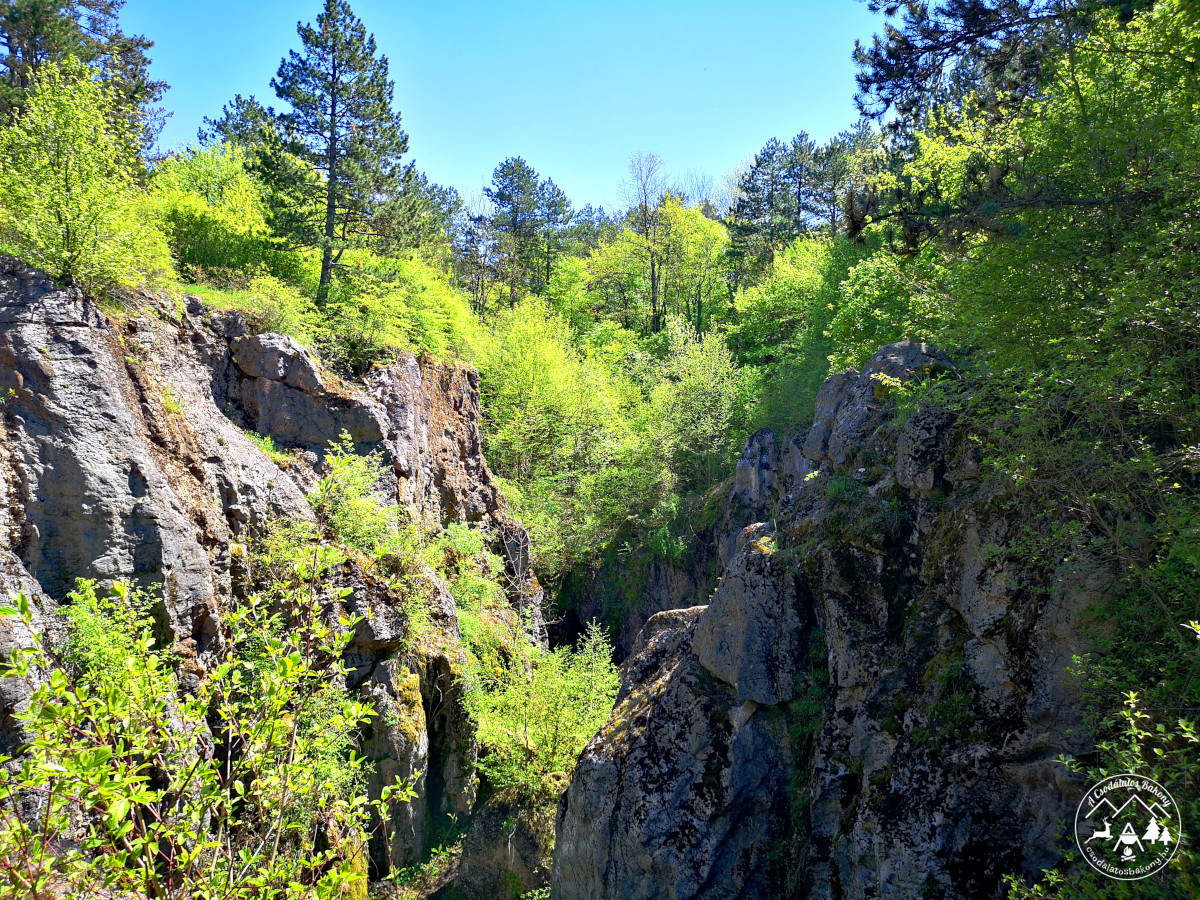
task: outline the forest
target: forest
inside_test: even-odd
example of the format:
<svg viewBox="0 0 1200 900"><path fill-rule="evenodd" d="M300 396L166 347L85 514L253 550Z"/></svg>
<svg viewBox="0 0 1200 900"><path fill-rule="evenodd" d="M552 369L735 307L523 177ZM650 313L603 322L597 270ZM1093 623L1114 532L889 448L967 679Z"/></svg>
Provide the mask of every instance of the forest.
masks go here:
<svg viewBox="0 0 1200 900"><path fill-rule="evenodd" d="M1072 662L1096 751L1068 765L1092 776L1134 771L1157 779L1180 801L1185 832L1180 850L1159 876L1131 887L1064 860L1036 877L1011 871L1002 891L1010 898L1200 897L1200 739L1193 725L1200 702L1200 4L1192 0L870 0L879 34L854 48L860 118L825 140L801 130L769 141L721 181L677 176L651 151L630 155L619 209L580 203L518 155L498 160L482 199L430 181L411 157L386 53L346 0L327 0L302 22L270 85L250 85L210 117L187 149L158 149L168 87L151 74L152 37L124 33L120 0L13 1L0 12L0 252L100 300L110 318L133 317L150 299L183 309L186 296L304 345L336 384L357 384L405 352L478 370L483 452L508 510L526 527L548 621L578 610L596 572L625 572L625 583L565 640L546 640L511 596L499 550L474 526L416 521L380 497L381 462L345 437L322 452L320 476L307 490L313 521L274 523L240 550L256 590L224 611L225 651L196 686L183 690L189 661L159 639L153 586L81 578L61 603L62 632L13 647L7 679L49 672L21 717L31 739L0 770L0 897L366 898L423 896L465 823L447 823L437 849L408 868L367 866L367 848L416 794L415 779L369 797L356 735L379 711L345 687L344 650L357 621L326 614L338 568L361 564L399 597L410 646L431 632L422 579L433 571L454 598L463 651L460 679L486 787L510 796L553 850L555 810L579 757L618 703L621 624L653 565L694 570L748 438L765 428L783 437L808 428L826 378L865 365L882 346L905 340L935 345L957 362L962 379L878 380L876 391L909 417L930 404L953 411L984 477L1005 486L989 502L1039 523L989 551L1020 556L1026 571L1052 580L1066 561L1102 560L1114 583L1089 624L1092 650ZM29 596L14 594L2 613L33 628L41 615ZM296 463L292 447L255 433L249 436L281 469ZM511 895L547 898L557 885Z"/></svg>

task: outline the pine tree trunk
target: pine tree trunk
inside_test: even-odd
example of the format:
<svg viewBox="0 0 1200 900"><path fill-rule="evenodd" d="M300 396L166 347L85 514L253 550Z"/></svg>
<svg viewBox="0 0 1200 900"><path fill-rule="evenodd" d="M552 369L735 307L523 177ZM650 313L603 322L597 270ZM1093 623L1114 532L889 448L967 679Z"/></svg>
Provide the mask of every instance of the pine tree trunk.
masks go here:
<svg viewBox="0 0 1200 900"><path fill-rule="evenodd" d="M336 93L337 73L336 64L331 79L333 86L330 92L330 134L327 149L327 170L328 176L326 194L325 241L322 253L321 270L318 291L318 297L322 302L327 298L331 276L333 257L332 244L336 227L336 207L337 122Z"/></svg>

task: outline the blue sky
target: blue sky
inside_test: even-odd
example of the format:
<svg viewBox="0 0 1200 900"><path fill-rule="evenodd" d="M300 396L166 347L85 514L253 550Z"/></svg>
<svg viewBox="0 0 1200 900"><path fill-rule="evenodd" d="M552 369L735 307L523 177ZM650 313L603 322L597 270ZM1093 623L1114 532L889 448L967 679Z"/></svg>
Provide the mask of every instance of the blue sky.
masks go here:
<svg viewBox="0 0 1200 900"><path fill-rule="evenodd" d="M630 153L657 152L677 178L692 170L718 178L774 136L788 138L801 129L822 140L854 122L853 39L869 37L881 23L857 0L814 0L721 2L658 0L594 2L421 2L352 0L353 7L388 57L412 156L432 180L458 188L466 197L478 192L502 158L520 156L559 184L576 203L616 204ZM315 19L322 2L129 0L121 19L127 31L143 33L155 42L153 75L172 84L165 103L173 113L161 142L165 149L193 142L201 120L239 92L275 101L268 84L283 54L297 45L296 22Z"/></svg>

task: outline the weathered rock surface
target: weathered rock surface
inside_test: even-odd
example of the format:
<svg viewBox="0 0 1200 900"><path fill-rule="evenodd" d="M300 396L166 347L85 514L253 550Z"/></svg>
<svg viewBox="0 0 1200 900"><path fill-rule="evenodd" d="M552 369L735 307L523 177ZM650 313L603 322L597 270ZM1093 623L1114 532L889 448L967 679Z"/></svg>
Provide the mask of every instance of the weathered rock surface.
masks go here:
<svg viewBox="0 0 1200 900"><path fill-rule="evenodd" d="M7 262L0 270L0 393L5 393L4 438L15 483L9 488L10 516L20 526L14 545L28 571L52 595L62 597L77 577L124 578L163 586L162 623L178 640L193 638L204 651L218 638L214 618L218 595L228 587L220 562L227 553L229 529L223 518L217 487L200 459L171 457L161 445L182 436L165 427L163 392L152 393L128 373L124 355L117 335L97 307L75 289L59 289L46 278Z"/></svg>
<svg viewBox="0 0 1200 900"><path fill-rule="evenodd" d="M482 529L508 565L512 593L540 634L542 590L531 567L528 533L506 510L482 453L477 375L467 367L406 356L371 375L365 391L324 372L309 351L282 334L250 334L241 315L207 309L197 298L148 298L111 317L77 289L64 287L10 259L0 257L0 595L17 588L36 593L43 611L68 594L77 578L132 581L162 591L156 614L162 639L183 648L200 672L222 648L221 614L236 592L249 588L245 549L276 520L313 520L306 493L324 470L323 453L345 432L358 453L377 453L386 471L376 490L432 527L466 521ZM373 702L380 713L363 737L362 752L379 763L370 791L418 776L419 800L399 806L393 845L371 848L376 872L415 862L450 819L465 820L474 810L476 747L459 680L463 662L455 603L445 584L427 567L405 583L422 595L430 625L420 641L407 634L403 602L384 575L350 561L335 575L333 587L349 588L344 611L363 618L347 652L348 688ZM17 748L21 737L11 717L28 697L26 686L0 681L0 754ZM29 640L12 622L0 626L0 653ZM271 438L282 454L269 457L246 436L249 430Z"/></svg>
<svg viewBox="0 0 1200 900"><path fill-rule="evenodd" d="M808 660L803 659L805 630L812 623L802 618L811 605L795 595L808 589L803 580L797 581L788 567L776 561L775 535L762 523L750 526L739 536L737 553L711 600L707 613L697 625L692 647L701 665L720 680L734 687L740 700L769 706L792 700L796 691L795 675Z"/></svg>
<svg viewBox="0 0 1200 900"><path fill-rule="evenodd" d="M635 900L655 898L769 898L772 890L770 853L786 830L786 801L778 779L790 760L787 724L779 710L757 710L754 701L741 702L735 690L702 667L691 649L692 636L705 607L683 611L666 611L649 619L644 649L625 664L623 695L609 723L583 753L570 786L560 802L552 884L553 896L564 898L620 897Z"/></svg>
<svg viewBox="0 0 1200 900"><path fill-rule="evenodd" d="M494 898L517 897L546 885L549 877L550 848L553 838L549 823L540 829L529 818L529 811L517 803L493 795L476 811L462 843L462 852L452 884L433 896L438 899L490 900Z"/></svg>
<svg viewBox="0 0 1200 900"><path fill-rule="evenodd" d="M487 533L506 564L511 598L519 609L528 613L533 636L544 643L545 627L542 617L543 590L532 569L529 535L525 527L508 513L482 451L481 417L478 372L465 365L417 358L406 352L392 365L372 371L365 379L366 391L383 412L388 424L383 445L394 476L397 501L408 510L414 521L437 523L472 523Z"/></svg>
<svg viewBox="0 0 1200 900"><path fill-rule="evenodd" d="M1065 563L1048 579L1028 573L1020 559L994 550L1031 523L994 499L1005 487L980 480L978 462L960 441L953 414L930 406L898 418L893 379L956 375L943 353L923 345L904 343L883 348L861 371L836 374L821 387L810 432L786 443L763 431L747 442L723 516L745 515L744 530L721 537L724 572L708 606L651 617L624 666L622 694L610 723L586 749L559 809L552 895L559 898L700 897L895 898L934 896L951 900L1001 896L1003 874L1037 871L1057 861L1058 829L1083 790L1055 760L1091 750L1066 665L1084 646L1079 613L1104 597L1112 578L1093 560Z"/></svg>
<svg viewBox="0 0 1200 900"><path fill-rule="evenodd" d="M31 602L34 615L31 629L20 619L13 617L0 618L0 661L7 662L14 651L33 648L35 634L45 632L47 614L54 606L14 554L0 549L0 605L12 605L16 595L23 593ZM14 675L0 678L0 756L15 757L26 738L24 729L15 717L27 709L29 698L38 682L38 672L33 671L28 680Z"/></svg>

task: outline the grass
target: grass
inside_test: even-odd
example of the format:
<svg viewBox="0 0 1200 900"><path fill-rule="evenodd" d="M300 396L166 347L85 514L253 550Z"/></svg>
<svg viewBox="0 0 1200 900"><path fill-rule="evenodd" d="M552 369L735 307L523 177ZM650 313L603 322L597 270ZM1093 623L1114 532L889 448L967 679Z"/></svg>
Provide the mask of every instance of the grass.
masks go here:
<svg viewBox="0 0 1200 900"><path fill-rule="evenodd" d="M162 386L162 400L164 409L171 414L178 417L183 415L184 408L182 403L169 385Z"/></svg>
<svg viewBox="0 0 1200 900"><path fill-rule="evenodd" d="M270 436L262 436L250 430L246 435L275 465L282 469L288 468L294 461L294 457L289 453L277 447Z"/></svg>

